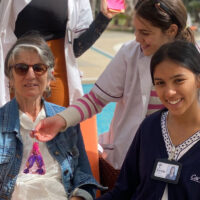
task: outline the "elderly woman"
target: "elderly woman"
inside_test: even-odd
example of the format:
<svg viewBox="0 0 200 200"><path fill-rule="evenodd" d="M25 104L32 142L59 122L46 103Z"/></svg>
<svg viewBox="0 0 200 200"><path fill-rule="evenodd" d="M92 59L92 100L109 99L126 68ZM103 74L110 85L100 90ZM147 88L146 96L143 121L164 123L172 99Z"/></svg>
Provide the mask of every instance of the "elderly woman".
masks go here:
<svg viewBox="0 0 200 200"><path fill-rule="evenodd" d="M46 117L54 115L58 112L62 111L64 108L54 104L46 102L42 97L48 93L50 83L53 78L54 59L51 51L46 43L40 36L31 34L20 38L13 46L8 53L5 62L5 73L9 80L10 89L14 90L15 98L9 102L0 109L0 199L10 199L17 200L21 199L36 200L36 199L61 200L67 199L74 200L91 199L95 196L95 189L102 187L95 181L92 175L83 142L79 126L69 128L61 134L59 134L52 140L46 143L36 142L29 134L40 120ZM33 153L33 147L38 149L38 158L33 156L31 160L30 154Z"/></svg>

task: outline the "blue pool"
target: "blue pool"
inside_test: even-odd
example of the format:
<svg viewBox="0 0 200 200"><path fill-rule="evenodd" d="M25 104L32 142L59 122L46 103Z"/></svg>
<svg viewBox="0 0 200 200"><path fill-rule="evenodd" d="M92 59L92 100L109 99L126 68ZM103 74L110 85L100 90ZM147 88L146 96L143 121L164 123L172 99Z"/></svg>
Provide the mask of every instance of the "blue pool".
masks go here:
<svg viewBox="0 0 200 200"><path fill-rule="evenodd" d="M116 103L108 103L110 104L106 105L101 113L97 114L97 126L98 134L101 134L108 131L109 129L110 124L113 116ZM83 84L83 87L84 93L88 93L91 89L93 86L93 84Z"/></svg>

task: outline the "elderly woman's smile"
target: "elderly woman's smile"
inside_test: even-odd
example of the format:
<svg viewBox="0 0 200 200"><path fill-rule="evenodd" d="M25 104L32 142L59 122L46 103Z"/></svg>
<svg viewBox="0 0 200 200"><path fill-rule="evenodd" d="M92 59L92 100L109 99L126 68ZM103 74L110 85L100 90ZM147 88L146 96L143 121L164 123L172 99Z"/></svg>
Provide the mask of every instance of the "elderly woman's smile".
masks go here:
<svg viewBox="0 0 200 200"><path fill-rule="evenodd" d="M23 86L27 87L35 87L39 85L37 84L28 83Z"/></svg>

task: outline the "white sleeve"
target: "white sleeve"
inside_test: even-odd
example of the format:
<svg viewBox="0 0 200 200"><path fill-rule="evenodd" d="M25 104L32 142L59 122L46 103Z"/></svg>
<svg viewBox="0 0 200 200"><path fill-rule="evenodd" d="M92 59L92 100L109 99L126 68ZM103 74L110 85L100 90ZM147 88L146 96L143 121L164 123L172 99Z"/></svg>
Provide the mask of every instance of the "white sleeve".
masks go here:
<svg viewBox="0 0 200 200"><path fill-rule="evenodd" d="M75 34L75 38L77 38L80 34L80 32L81 34L83 30L84 32L86 28L87 29L92 22L93 20L92 12L89 0L79 0L79 5L78 3L79 9L79 13L77 15L78 21L77 19Z"/></svg>
<svg viewBox="0 0 200 200"><path fill-rule="evenodd" d="M126 48L127 47L123 46L112 60L96 82L94 87L93 90L96 94L105 100L111 102L116 102L120 100L123 96L125 84L127 70L126 53Z"/></svg>

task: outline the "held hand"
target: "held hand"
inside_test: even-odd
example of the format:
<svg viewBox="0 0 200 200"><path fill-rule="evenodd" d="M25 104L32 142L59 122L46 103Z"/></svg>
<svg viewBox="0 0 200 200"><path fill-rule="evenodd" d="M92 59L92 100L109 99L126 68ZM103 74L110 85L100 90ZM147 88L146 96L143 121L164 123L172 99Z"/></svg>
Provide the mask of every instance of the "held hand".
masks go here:
<svg viewBox="0 0 200 200"><path fill-rule="evenodd" d="M107 5L107 0L101 0L101 11L104 15L105 16L110 19L114 17L116 15L120 13L116 12L113 12L108 10Z"/></svg>
<svg viewBox="0 0 200 200"><path fill-rule="evenodd" d="M37 125L35 129L31 134L31 137L35 137L38 140L42 142L45 142L50 140L54 138L58 133L60 131L66 127L66 123L64 119L60 116L58 115L56 115L52 117L49 117L40 121Z"/></svg>

